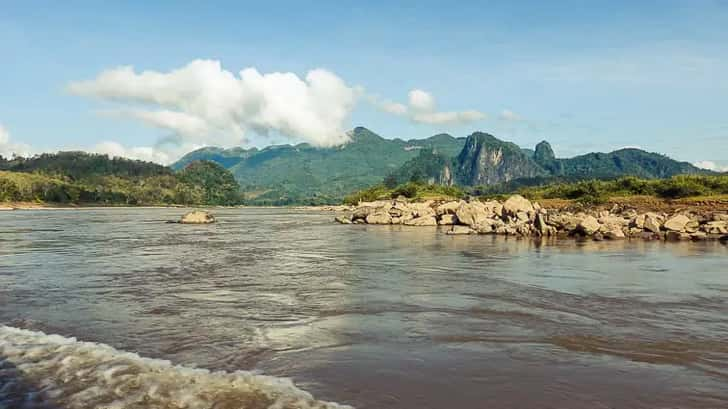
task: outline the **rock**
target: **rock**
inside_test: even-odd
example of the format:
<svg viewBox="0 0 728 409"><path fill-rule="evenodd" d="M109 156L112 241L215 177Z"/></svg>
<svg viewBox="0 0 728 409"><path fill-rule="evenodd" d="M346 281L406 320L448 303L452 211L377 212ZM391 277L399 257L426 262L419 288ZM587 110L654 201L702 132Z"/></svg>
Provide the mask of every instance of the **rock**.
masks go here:
<svg viewBox="0 0 728 409"><path fill-rule="evenodd" d="M587 235L591 235L598 231L601 226L595 217L591 216L592 215L588 215L582 219L579 223L577 229Z"/></svg>
<svg viewBox="0 0 728 409"><path fill-rule="evenodd" d="M388 212L380 210L370 214L366 218L366 222L369 224L392 224L392 218Z"/></svg>
<svg viewBox="0 0 728 409"><path fill-rule="evenodd" d="M654 213L646 213L645 216L644 225L644 229L654 233L660 233L662 222L662 218L658 215Z"/></svg>
<svg viewBox="0 0 728 409"><path fill-rule="evenodd" d="M412 211L412 213L416 218L430 216L434 217L436 214L435 210L431 206L433 201L428 201L421 203L411 203L409 207Z"/></svg>
<svg viewBox="0 0 728 409"><path fill-rule="evenodd" d="M713 234L728 234L728 222L722 221L712 221L706 223L699 228L706 233Z"/></svg>
<svg viewBox="0 0 728 409"><path fill-rule="evenodd" d="M529 221L530 219L529 213L520 211L516 214L517 219L523 221Z"/></svg>
<svg viewBox="0 0 728 409"><path fill-rule="evenodd" d="M699 221L695 220L690 220L685 226L685 231L688 233L694 233L698 231L700 226L700 225Z"/></svg>
<svg viewBox="0 0 728 409"><path fill-rule="evenodd" d="M603 241L604 239L604 237L600 232L596 232L592 237L593 240L596 241Z"/></svg>
<svg viewBox="0 0 728 409"><path fill-rule="evenodd" d="M470 226L476 226L483 220L488 218L489 214L486 210L482 203L475 201L474 202L464 203L461 204L456 211L456 215L459 221L459 223Z"/></svg>
<svg viewBox="0 0 728 409"><path fill-rule="evenodd" d="M691 236L689 234L672 230L670 230L666 232L665 236L665 240L670 241L690 240Z"/></svg>
<svg viewBox="0 0 728 409"><path fill-rule="evenodd" d="M686 225L692 220L684 215L680 214L675 216L674 216L666 221L663 226L666 230L676 232L684 232L686 229Z"/></svg>
<svg viewBox="0 0 728 409"><path fill-rule="evenodd" d="M518 212L522 212L526 213L535 211L531 202L522 196L520 195L513 195L506 200L503 204L503 211L508 215L512 216L516 216Z"/></svg>
<svg viewBox="0 0 728 409"><path fill-rule="evenodd" d="M548 224L556 227L558 231L571 232L575 230L583 217L575 216L570 213L563 213L559 214L550 214L548 218Z"/></svg>
<svg viewBox="0 0 728 409"><path fill-rule="evenodd" d="M461 235L474 234L475 232L474 230L467 226L459 225L454 225L451 230L450 230L446 233L449 235Z"/></svg>
<svg viewBox="0 0 728 409"><path fill-rule="evenodd" d="M724 213L714 213L712 216L712 220L715 221L721 221L728 222L728 214Z"/></svg>
<svg viewBox="0 0 728 409"><path fill-rule="evenodd" d="M345 216L336 216L335 219L335 221L341 224L351 224L352 222L352 221L349 217Z"/></svg>
<svg viewBox="0 0 728 409"><path fill-rule="evenodd" d="M648 216L644 214L640 214L640 215L635 216L629 223L630 226L635 227L641 230L645 228L645 218Z"/></svg>
<svg viewBox="0 0 728 409"><path fill-rule="evenodd" d="M375 212L377 208L372 206L360 206L353 211L352 216L352 220L362 219L366 219L366 217Z"/></svg>
<svg viewBox="0 0 728 409"><path fill-rule="evenodd" d="M215 223L215 219L213 215L208 212L199 210L190 212L182 216L179 223L186 224L208 224Z"/></svg>
<svg viewBox="0 0 728 409"><path fill-rule="evenodd" d="M496 201L487 201L482 203L482 204L487 214L493 214L489 217L497 216L495 217L502 218L503 216L503 206L500 202Z"/></svg>
<svg viewBox="0 0 728 409"><path fill-rule="evenodd" d="M600 230L600 231L604 238L612 240L623 239L627 237L624 233L621 226L613 225L604 225L608 228Z"/></svg>
<svg viewBox="0 0 728 409"><path fill-rule="evenodd" d="M456 215L452 214L442 214L439 221L438 222L439 225L454 225L458 223L458 220Z"/></svg>
<svg viewBox="0 0 728 409"><path fill-rule="evenodd" d="M707 234L703 232L693 232L695 233L691 233L690 236L691 240L698 241L706 240L707 238Z"/></svg>
<svg viewBox="0 0 728 409"><path fill-rule="evenodd" d="M455 214L457 210L463 202L461 201L449 201L451 202L446 202L440 205L436 209L436 215L441 216L447 214Z"/></svg>
<svg viewBox="0 0 728 409"><path fill-rule="evenodd" d="M433 216L420 216L422 217L417 217L406 221L405 220L403 224L410 226L437 226L437 219Z"/></svg>

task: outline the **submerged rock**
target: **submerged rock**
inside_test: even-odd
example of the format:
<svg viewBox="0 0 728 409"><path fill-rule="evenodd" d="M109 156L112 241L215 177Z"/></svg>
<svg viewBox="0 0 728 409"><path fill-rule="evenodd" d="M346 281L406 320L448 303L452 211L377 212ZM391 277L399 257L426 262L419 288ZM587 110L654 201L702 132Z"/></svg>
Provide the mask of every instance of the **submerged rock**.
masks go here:
<svg viewBox="0 0 728 409"><path fill-rule="evenodd" d="M217 222L213 215L208 212L199 210L197 211L193 211L183 215L179 221L179 223L184 224L209 224Z"/></svg>

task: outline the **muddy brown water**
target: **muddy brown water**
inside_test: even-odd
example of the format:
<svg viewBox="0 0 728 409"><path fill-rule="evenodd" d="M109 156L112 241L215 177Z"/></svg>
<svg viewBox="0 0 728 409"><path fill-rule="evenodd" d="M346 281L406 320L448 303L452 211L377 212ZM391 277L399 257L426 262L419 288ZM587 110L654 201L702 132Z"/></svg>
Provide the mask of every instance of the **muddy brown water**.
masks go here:
<svg viewBox="0 0 728 409"><path fill-rule="evenodd" d="M178 407L267 407L282 395L287 400L279 407L323 407L303 390L320 400L361 408L728 408L728 247L714 241L705 243L534 241L491 236L447 236L433 228L333 224L331 213L280 209L216 209L218 224L207 226L164 224L184 212L179 209L92 209L0 212L0 325L0 384L0 403L44 407ZM70 386L58 378L85 373ZM180 382L191 382L196 388L179 388Z"/></svg>

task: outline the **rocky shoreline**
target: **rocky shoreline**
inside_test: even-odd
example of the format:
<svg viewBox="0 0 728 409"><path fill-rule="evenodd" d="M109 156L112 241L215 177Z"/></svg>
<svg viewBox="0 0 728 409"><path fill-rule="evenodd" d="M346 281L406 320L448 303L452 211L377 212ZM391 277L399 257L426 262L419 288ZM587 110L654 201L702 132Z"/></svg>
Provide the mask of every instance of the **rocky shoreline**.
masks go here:
<svg viewBox="0 0 728 409"><path fill-rule="evenodd" d="M480 234L495 234L520 237L573 237L597 240L616 240L632 238L675 241L684 240L720 240L728 243L728 213L719 211L703 211L699 212L686 210L671 213L657 212L640 212L628 206L614 205L610 210L588 209L573 211L558 209L548 209L519 195L514 195L502 202L494 200L488 201L475 200L411 202L401 199L361 203L335 218L337 222L344 224L364 224L422 226L444 226L446 233L453 235Z"/></svg>

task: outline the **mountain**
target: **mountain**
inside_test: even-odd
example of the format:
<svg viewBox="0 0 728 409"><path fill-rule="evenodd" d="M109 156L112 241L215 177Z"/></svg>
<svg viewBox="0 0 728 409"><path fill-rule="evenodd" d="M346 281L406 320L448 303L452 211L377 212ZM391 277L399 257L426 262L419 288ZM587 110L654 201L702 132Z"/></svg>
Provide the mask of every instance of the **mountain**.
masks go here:
<svg viewBox="0 0 728 409"><path fill-rule="evenodd" d="M178 168L191 161L201 159L214 161L228 168L239 182L247 202L255 204L333 203L339 201L344 195L380 182L387 176L424 150L435 150L451 157L457 155L464 145L465 138L455 138L446 134L440 134L421 140L386 139L363 127L356 127L350 134L351 140L346 144L331 148L319 148L306 144L273 146L258 150L250 149L223 150L219 148L204 148L185 155L172 168Z"/></svg>
<svg viewBox="0 0 728 409"><path fill-rule="evenodd" d="M712 172L695 167L687 162L680 162L660 154L647 152L639 149L622 149L607 153L590 153L570 158L556 158L552 148L548 142L542 141L532 150L521 148L514 144L500 140L489 134L476 132L468 136L461 152L454 158L439 157L437 161L425 157L412 159L395 172L396 175L412 175L416 169L422 181L437 181L437 176L454 168L456 184L467 186L490 186L500 184L504 186L520 186L537 185L549 181L562 180L571 181L587 179L606 179L628 175L646 178L665 178L681 174L706 174ZM423 162L430 164L429 168L422 166Z"/></svg>
<svg viewBox="0 0 728 409"><path fill-rule="evenodd" d="M478 185L490 185L518 178L530 178L544 175L545 171L529 156L518 146L510 142L504 142L487 133L477 132L470 135L467 139L464 147L456 159L456 166L458 177L458 182L463 185L473 186Z"/></svg>
<svg viewBox="0 0 728 409"><path fill-rule="evenodd" d="M317 204L338 202L346 194L380 183L392 186L414 180L442 185L489 186L506 183L526 186L556 180L575 180L633 175L648 178L662 178L680 174L710 173L685 162L678 162L665 156L636 149L623 149L607 153L591 153L570 158L557 158L548 142L542 141L533 149L522 148L483 132L476 132L465 138L456 138L445 133L418 140L386 139L363 127L358 127L350 132L351 141L338 147L318 148L307 144L270 146L262 149L241 149L204 148L189 153L172 165L173 169L179 169L196 160L208 160L218 163L232 172L241 187L247 204Z"/></svg>

